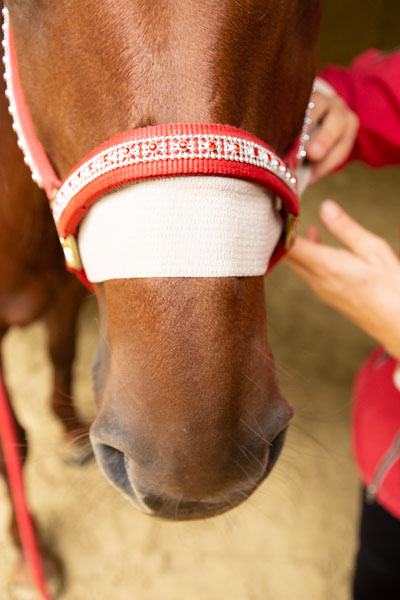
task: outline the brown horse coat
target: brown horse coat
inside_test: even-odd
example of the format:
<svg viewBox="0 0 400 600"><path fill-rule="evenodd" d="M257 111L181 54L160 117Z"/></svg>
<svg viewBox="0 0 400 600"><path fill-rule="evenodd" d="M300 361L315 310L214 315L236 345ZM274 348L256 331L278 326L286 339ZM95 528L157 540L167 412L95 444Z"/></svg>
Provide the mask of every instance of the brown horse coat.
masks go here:
<svg viewBox="0 0 400 600"><path fill-rule="evenodd" d="M282 154L301 128L313 80L320 7L319 0L203 0L158 0L150 3L143 0L86 0L8 0L22 84L38 136L60 177L95 146L118 132L142 126L172 122L220 122L243 128L260 137ZM92 429L92 439L100 464L110 480L144 510L168 518L179 519L208 516L230 508L246 498L264 478L276 459L292 411L279 393L267 338L263 278L156 279L113 280L95 285L100 314L101 336L94 371L94 388L98 415ZM73 329L82 292L65 272L55 231L42 193L28 180L3 99L0 103L1 148L0 199L0 329L3 334L11 324L24 324L44 315L49 326L50 350L56 369L56 386L68 394L73 353ZM74 417L73 408L54 402L61 416Z"/></svg>

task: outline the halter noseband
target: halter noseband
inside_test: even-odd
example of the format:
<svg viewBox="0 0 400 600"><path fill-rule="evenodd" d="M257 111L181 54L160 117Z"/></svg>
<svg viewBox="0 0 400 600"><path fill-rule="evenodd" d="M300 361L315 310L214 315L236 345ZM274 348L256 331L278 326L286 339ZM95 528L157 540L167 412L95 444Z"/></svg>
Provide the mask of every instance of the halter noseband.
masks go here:
<svg viewBox="0 0 400 600"><path fill-rule="evenodd" d="M236 178L256 183L270 191L282 201L279 209L283 217L284 231L270 263L269 269L280 259L290 245L296 220L299 213L299 198L297 177L285 162L266 143L247 132L227 125L209 124L171 124L147 127L124 132L108 140L84 157L72 170L63 182L59 180L35 132L29 111L22 91L8 11L5 7L3 13L5 79L10 111L19 146L23 152L26 164L30 167L33 179L47 194L65 257L67 267L90 287L81 264L76 238L79 224L94 202L105 194L125 184L151 178L190 175L217 175ZM308 108L302 133L290 154L286 156L287 162L294 168L304 156L304 144L308 137L307 130L310 123L311 103Z"/></svg>

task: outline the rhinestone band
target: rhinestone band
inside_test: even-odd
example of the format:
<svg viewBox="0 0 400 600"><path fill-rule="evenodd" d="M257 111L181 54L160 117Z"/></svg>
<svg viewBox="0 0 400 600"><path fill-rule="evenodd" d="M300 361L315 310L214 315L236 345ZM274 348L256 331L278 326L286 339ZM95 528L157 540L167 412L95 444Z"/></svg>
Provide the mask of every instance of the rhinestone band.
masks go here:
<svg viewBox="0 0 400 600"><path fill-rule="evenodd" d="M3 16L3 37L2 44L4 52L3 57L3 62L5 67L4 78L6 85L6 90L5 94L8 100L9 106L9 112L12 117L13 123L13 129L17 136L17 143L23 154L25 164L30 168L33 181L40 187L44 186L40 175L26 141L21 125L16 104L13 88L13 82L10 55L9 22L9 14L8 9L4 7L2 12Z"/></svg>
<svg viewBox="0 0 400 600"><path fill-rule="evenodd" d="M301 134L300 139L299 149L298 150L297 157L299 161L303 161L306 157L307 153L305 149L306 144L310 138L309 129L312 122L311 114L315 106L314 102L310 100L308 104Z"/></svg>
<svg viewBox="0 0 400 600"><path fill-rule="evenodd" d="M275 174L292 192L296 192L297 178L275 153L261 145L245 139L233 136L202 134L180 135L160 136L128 141L108 148L97 154L72 173L63 184L55 198L53 205L53 215L57 223L62 213L73 197L77 194L87 185L104 174L129 165L149 163L157 161L166 161L188 159L222 160L240 162L264 169Z"/></svg>

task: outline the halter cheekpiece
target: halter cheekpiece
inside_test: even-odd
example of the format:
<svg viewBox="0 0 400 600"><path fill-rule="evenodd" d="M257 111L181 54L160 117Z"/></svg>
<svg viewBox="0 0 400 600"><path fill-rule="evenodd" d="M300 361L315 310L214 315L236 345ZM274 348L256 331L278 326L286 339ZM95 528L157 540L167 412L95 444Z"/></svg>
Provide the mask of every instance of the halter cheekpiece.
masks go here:
<svg viewBox="0 0 400 600"><path fill-rule="evenodd" d="M123 185L151 178L191 175L218 175L237 178L259 184L274 194L281 202L280 209L284 224L284 231L276 249L270 266L276 263L289 246L295 222L299 212L299 201L297 177L288 165L266 143L247 132L227 125L213 124L171 124L147 127L124 132L111 138L85 156L63 181L58 178L41 144L37 138L21 86L8 10L3 8L3 37L6 92L13 121L13 126L18 138L18 144L31 171L33 179L47 194L68 267L87 283L80 260L76 237L79 224L94 202L103 195ZM305 156L304 145L308 138L307 130L311 120L309 115L313 106L311 102L307 110L303 130L286 161L293 167Z"/></svg>

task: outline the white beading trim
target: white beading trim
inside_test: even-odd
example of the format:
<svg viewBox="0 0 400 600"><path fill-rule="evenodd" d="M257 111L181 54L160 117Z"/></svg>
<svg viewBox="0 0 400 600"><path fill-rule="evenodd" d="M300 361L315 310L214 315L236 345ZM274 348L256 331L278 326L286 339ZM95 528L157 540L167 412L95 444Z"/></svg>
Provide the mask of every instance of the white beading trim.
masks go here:
<svg viewBox="0 0 400 600"><path fill-rule="evenodd" d="M310 139L309 128L312 123L312 119L311 115L313 110L315 107L315 103L310 99L306 110L305 117L301 134L299 147L297 157L300 163L306 158L307 153L305 147L307 143Z"/></svg>
<svg viewBox="0 0 400 600"><path fill-rule="evenodd" d="M9 111L12 117L13 123L13 129L17 136L17 143L23 154L25 164L30 168L33 181L41 188L43 183L40 175L25 139L21 125L15 100L14 93L13 79L11 66L10 55L9 24L9 14L8 10L5 6L2 11L3 17L3 37L2 44L4 52L3 57L3 62L5 67L4 78L6 85L6 90L5 94L8 100L9 106Z"/></svg>
<svg viewBox="0 0 400 600"><path fill-rule="evenodd" d="M282 220L274 208L273 198L264 188L256 184L226 177L201 176L172 177L148 180L126 186L101 198L91 208L81 224L78 241L81 258L88 279L94 283L118 278L260 276L265 274L282 231Z"/></svg>
<svg viewBox="0 0 400 600"><path fill-rule="evenodd" d="M270 150L254 142L233 136L206 134L196 134L192 135L175 135L161 136L129 141L111 147L97 154L72 173L62 186L56 196L53 206L53 215L57 224L66 207L74 196L78 193L87 185L102 175L118 168L141 163L179 159L210 159L240 162L259 167L273 173L295 193L297 186L297 179L287 166L283 164L277 155Z"/></svg>

